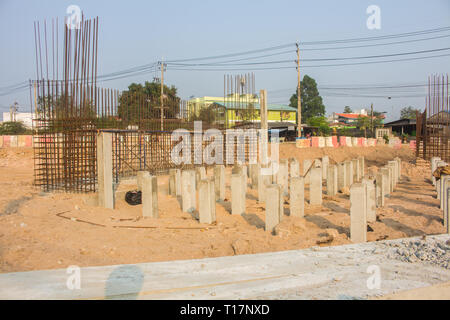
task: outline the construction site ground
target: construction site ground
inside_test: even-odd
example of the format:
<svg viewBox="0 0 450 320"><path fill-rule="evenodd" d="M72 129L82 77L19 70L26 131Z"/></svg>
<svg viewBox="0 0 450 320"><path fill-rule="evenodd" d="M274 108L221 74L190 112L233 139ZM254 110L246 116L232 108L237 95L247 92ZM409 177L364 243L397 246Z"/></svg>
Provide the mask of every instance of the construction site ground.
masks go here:
<svg viewBox="0 0 450 320"><path fill-rule="evenodd" d="M289 200L284 204L285 215L274 236L264 230L265 206L257 203L257 190L248 188L245 216L232 216L229 187L231 168L227 168L227 183L226 200L216 204L217 223L213 225L198 224L197 213L181 212L179 199L168 195L168 176L158 177L159 219L142 218L142 205L131 206L124 201L123 192L137 188L133 179L120 183L115 211L95 206L95 197L91 194L79 194L59 192L47 193L33 186L33 150L29 148L1 148L0 154L0 273L50 269L58 269L73 265L82 267L196 259L301 249L319 246L333 246L349 244L350 207L348 189L334 197L324 195L323 206L312 206L308 205L309 185L305 186L305 218L289 217ZM296 157L302 168L303 159L314 159L328 154L331 163L352 159L362 155L366 160L366 172L373 171L398 155L403 161L401 181L386 202L385 207L377 209L377 222L369 223L367 241L375 241L444 233L443 218L435 192L430 182L430 163L416 162L413 152L408 148L395 149L384 146L360 148L321 148L299 149L290 143L280 144L280 159ZM208 175L213 175L212 170L208 170Z"/></svg>

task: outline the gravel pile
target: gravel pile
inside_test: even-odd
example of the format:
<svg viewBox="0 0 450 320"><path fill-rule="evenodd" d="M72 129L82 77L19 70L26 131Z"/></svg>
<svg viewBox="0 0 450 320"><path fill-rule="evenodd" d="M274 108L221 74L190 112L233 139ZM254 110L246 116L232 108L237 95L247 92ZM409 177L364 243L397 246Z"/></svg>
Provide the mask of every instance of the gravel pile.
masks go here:
<svg viewBox="0 0 450 320"><path fill-rule="evenodd" d="M388 248L388 258L395 259L405 262L416 262L423 261L446 269L450 269L450 240L445 241L432 239L428 239L424 240L404 240L399 243L387 243L383 244Z"/></svg>

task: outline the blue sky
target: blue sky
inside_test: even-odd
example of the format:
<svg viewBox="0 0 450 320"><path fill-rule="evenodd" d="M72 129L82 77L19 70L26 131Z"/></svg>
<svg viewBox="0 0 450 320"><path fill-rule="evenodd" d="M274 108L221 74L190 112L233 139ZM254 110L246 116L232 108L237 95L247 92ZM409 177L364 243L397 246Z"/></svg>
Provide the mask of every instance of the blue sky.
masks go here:
<svg viewBox="0 0 450 320"><path fill-rule="evenodd" d="M382 0L265 1L82 1L69 0L11 1L0 0L0 88L35 78L34 41L33 21L58 17L62 20L69 5L74 4L79 6L87 17L99 16L100 22L99 47L99 75L129 68L163 59L168 60L225 54L269 47L296 42L381 36L450 26L450 0L432 0L428 1L406 0L386 1ZM349 86L415 84L426 84L428 75L449 72L450 56L438 58L390 63L332 67L310 68L304 67L301 71L316 79L320 86ZM339 97L327 90L322 91L327 114L342 111L346 104L355 109L368 108L372 102L376 110L388 112L388 120L397 118L402 107L410 105L423 109L425 98L415 96L425 94L425 88L414 88L392 94L406 97L389 99L387 90L375 91L373 95L384 97L357 97L353 95L370 95L365 92L352 91L349 96ZM247 71L187 71L171 70L170 65L165 75L166 83L177 87L182 98L207 95L223 96L223 75L242 73ZM364 56L418 51L450 47L450 37L432 40L376 47L301 52L301 59ZM256 89L267 89L269 103L287 103L296 85L297 78L296 69L256 70ZM0 97L0 112L7 111L11 102L18 101L21 106L20 111L29 111L29 91L24 91ZM142 82L153 79L156 73L152 73L101 83L105 87L125 89L130 82ZM366 26L366 8L373 4L381 8L381 30L369 30ZM293 52L267 59L271 60L296 59L294 48Z"/></svg>

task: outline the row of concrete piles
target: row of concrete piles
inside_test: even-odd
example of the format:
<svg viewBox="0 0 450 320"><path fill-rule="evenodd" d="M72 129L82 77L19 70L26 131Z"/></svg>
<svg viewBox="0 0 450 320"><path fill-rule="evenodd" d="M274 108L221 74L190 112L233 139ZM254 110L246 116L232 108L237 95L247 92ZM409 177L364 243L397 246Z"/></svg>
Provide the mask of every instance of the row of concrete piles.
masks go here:
<svg viewBox="0 0 450 320"><path fill-rule="evenodd" d="M446 232L450 234L450 226L449 222L450 212L450 175L445 174L441 174L439 179L436 179L433 174L438 167L443 167L448 166L448 163L444 161L439 157L433 157L431 160L431 180L436 189L437 197L440 201L440 208L443 212L444 225Z"/></svg>
<svg viewBox="0 0 450 320"><path fill-rule="evenodd" d="M305 191L305 184L309 184L309 205L321 205L323 180L326 180L326 192L330 197L347 188L350 193L350 209L351 223L350 234L352 242L361 242L366 241L367 222L376 221L376 207L384 206L385 199L394 189L400 178L401 162L398 157L377 171L376 177L365 175L365 161L363 157L333 164L331 164L327 155L319 159L303 161L303 173L301 174L298 160L294 158L281 160L277 163L268 165L253 164L247 165L235 165L232 170L230 182L231 186L231 213L237 215L246 214L246 196L249 179L251 188L257 190L259 203L266 203L265 231L272 232L284 217L285 198L289 197L290 215L296 217L304 217ZM187 170L171 169L169 173L169 194L180 198L182 211L192 213L197 209L200 223L211 224L216 221L216 202L225 201L226 176L224 165L215 165L212 177L208 177L205 166ZM110 159L111 148L108 136L103 140L103 134L99 140L98 158L99 162L98 178L99 182L99 205L109 208L114 208L114 196L112 180L112 165ZM157 177L143 171L137 174L138 189L142 191L143 217L158 218L158 190ZM450 184L445 176L442 185L447 195ZM448 229L448 219L444 220Z"/></svg>
<svg viewBox="0 0 450 320"><path fill-rule="evenodd" d="M378 170L375 176L370 174L363 175L360 181L356 180L351 184L350 189L350 237L353 243L367 242L367 223L376 221L376 208L385 206L385 197L389 196L394 190L400 181L401 175L401 158L395 158L389 162Z"/></svg>

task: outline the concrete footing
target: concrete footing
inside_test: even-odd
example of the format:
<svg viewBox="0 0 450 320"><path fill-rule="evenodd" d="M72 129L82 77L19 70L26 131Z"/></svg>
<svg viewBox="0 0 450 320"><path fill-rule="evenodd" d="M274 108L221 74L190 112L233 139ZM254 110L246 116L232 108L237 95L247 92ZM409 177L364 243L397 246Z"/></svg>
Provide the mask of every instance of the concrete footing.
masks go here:
<svg viewBox="0 0 450 320"><path fill-rule="evenodd" d="M359 243L367 241L367 225L366 206L367 208L366 199L366 189L363 183L354 183L350 188L350 219L351 223L350 228L350 238L353 243Z"/></svg>
<svg viewBox="0 0 450 320"><path fill-rule="evenodd" d="M271 175L265 175L261 174L261 169L258 176L258 203L264 203L266 200L266 186L272 184L272 179Z"/></svg>
<svg viewBox="0 0 450 320"><path fill-rule="evenodd" d="M297 159L295 158L291 158L289 162L290 168L290 177L299 177L300 175L299 163Z"/></svg>
<svg viewBox="0 0 450 320"><path fill-rule="evenodd" d="M241 215L245 213L246 191L243 182L244 178L244 174L242 171L238 173L232 174L231 179L231 193L232 215Z"/></svg>
<svg viewBox="0 0 450 320"><path fill-rule="evenodd" d="M323 156L321 160L322 174L322 179L327 179L328 170L329 162L329 157L327 156Z"/></svg>
<svg viewBox="0 0 450 320"><path fill-rule="evenodd" d="M265 222L265 231L273 233L274 229L280 222L280 214L281 216L280 209L280 187L275 184L271 184L266 187L267 191L266 211Z"/></svg>
<svg viewBox="0 0 450 320"><path fill-rule="evenodd" d="M385 203L385 191L384 189L387 182L387 178L386 174L384 174L379 170L376 175L375 183L376 193L376 206L377 208L384 207Z"/></svg>
<svg viewBox="0 0 450 320"><path fill-rule="evenodd" d="M364 178L365 172L365 158L363 156L359 156L358 159L359 169L361 179L363 176Z"/></svg>
<svg viewBox="0 0 450 320"><path fill-rule="evenodd" d="M98 185L98 202L99 206L105 208L114 209L114 192L113 181L112 158L112 133L102 132L97 135L97 159L98 169L97 173Z"/></svg>
<svg viewBox="0 0 450 320"><path fill-rule="evenodd" d="M312 160L308 159L307 159L303 161L303 175L305 179L304 181L306 185L310 183L310 170L308 173L308 169L312 166L313 162Z"/></svg>
<svg viewBox="0 0 450 320"><path fill-rule="evenodd" d="M313 205L321 205L322 203L322 168L312 168L310 174L310 204Z"/></svg>
<svg viewBox="0 0 450 320"><path fill-rule="evenodd" d="M276 183L280 185L282 188L282 196L287 196L289 193L289 164L287 159L281 159L279 162L279 166L278 170L276 174Z"/></svg>
<svg viewBox="0 0 450 320"><path fill-rule="evenodd" d="M159 217L158 208L158 194L157 177L149 174L149 172L142 175L142 205L143 217L157 218Z"/></svg>
<svg viewBox="0 0 450 320"><path fill-rule="evenodd" d="M290 180L290 216L299 217L304 217L304 177L292 177Z"/></svg>
<svg viewBox="0 0 450 320"><path fill-rule="evenodd" d="M181 196L181 170L179 169L170 169L169 172L169 195L174 196Z"/></svg>
<svg viewBox="0 0 450 320"><path fill-rule="evenodd" d="M335 196L337 194L338 190L338 173L337 166L335 165L328 165L327 172L327 195L331 196Z"/></svg>
<svg viewBox="0 0 450 320"><path fill-rule="evenodd" d="M182 173L182 212L190 212L196 209L196 200L195 177L195 170L183 170Z"/></svg>
<svg viewBox="0 0 450 320"><path fill-rule="evenodd" d="M442 160L441 159L440 157L432 157L431 160L431 179L434 186L436 185L436 179L433 175L433 173L436 169L437 167L437 163Z"/></svg>
<svg viewBox="0 0 450 320"><path fill-rule="evenodd" d="M366 218L367 222L375 222L376 220L376 191L374 181L373 179L365 179L367 178L363 179L363 184L365 185L366 191Z"/></svg>
<svg viewBox="0 0 450 320"><path fill-rule="evenodd" d="M211 224L216 221L216 207L215 194L214 181L213 177L208 179L204 179L200 180L198 185L199 195L199 223Z"/></svg>
<svg viewBox="0 0 450 320"><path fill-rule="evenodd" d="M388 161L388 167L390 168L391 172L390 180L391 186L391 192L393 192L396 185L396 180L397 172L396 174L397 166L397 162L395 161Z"/></svg>
<svg viewBox="0 0 450 320"><path fill-rule="evenodd" d="M353 173L353 182L357 182L361 181L361 177L359 169L359 160L357 159L352 159Z"/></svg>
<svg viewBox="0 0 450 320"><path fill-rule="evenodd" d="M338 178L338 190L341 190L348 185L347 180L346 167L345 162L342 162L337 164Z"/></svg>
<svg viewBox="0 0 450 320"><path fill-rule="evenodd" d="M196 176L196 188L197 190L199 186L198 185L200 181L206 179L207 175L206 174L206 168L204 167L197 167L195 168Z"/></svg>
<svg viewBox="0 0 450 320"><path fill-rule="evenodd" d="M346 175L346 186L349 187L353 184L353 162L351 161L345 161L345 165L346 167L345 171Z"/></svg>
<svg viewBox="0 0 450 320"><path fill-rule="evenodd" d="M215 193L215 197L216 201L223 201L225 198L225 166L223 165L216 165L214 168L214 173Z"/></svg>

